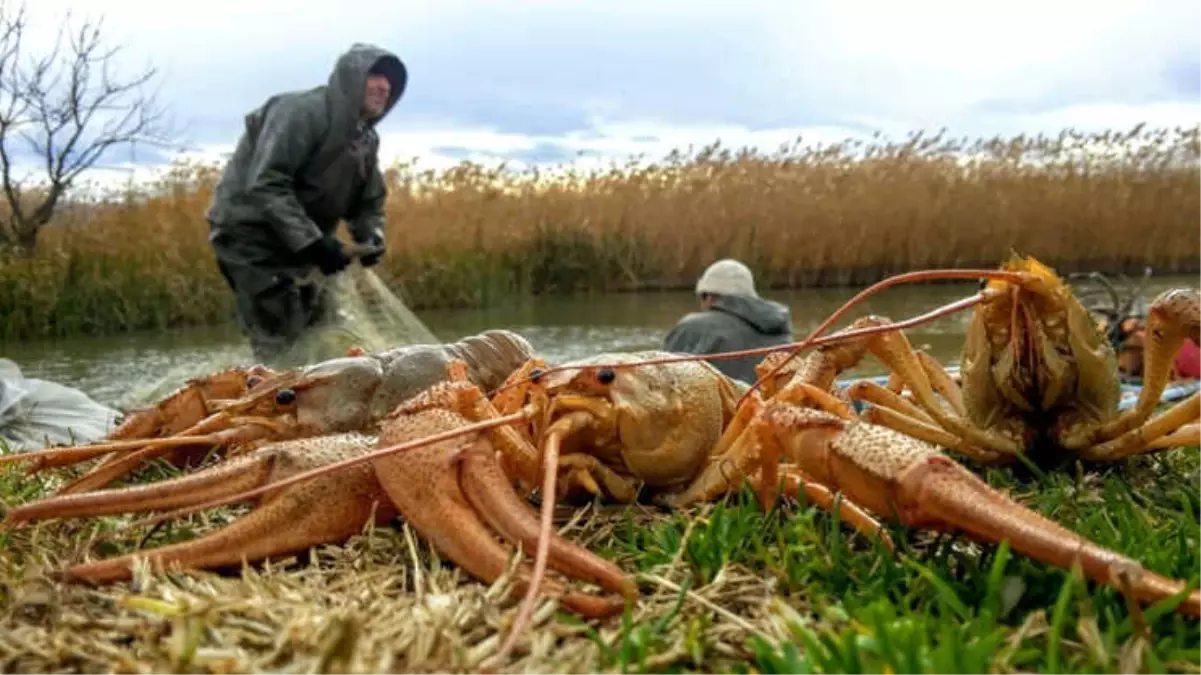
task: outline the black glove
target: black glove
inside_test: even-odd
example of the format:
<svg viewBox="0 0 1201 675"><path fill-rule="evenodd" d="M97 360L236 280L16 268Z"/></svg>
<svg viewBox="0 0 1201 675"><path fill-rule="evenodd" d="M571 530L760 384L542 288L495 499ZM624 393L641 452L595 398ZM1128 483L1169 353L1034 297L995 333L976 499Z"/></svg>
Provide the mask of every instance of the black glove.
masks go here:
<svg viewBox="0 0 1201 675"><path fill-rule="evenodd" d="M344 253L342 241L332 236L325 236L306 248L309 259L321 269L322 273L328 276L341 272L350 264L351 258Z"/></svg>
<svg viewBox="0 0 1201 675"><path fill-rule="evenodd" d="M371 267L379 263L385 251L385 243L381 232L377 229L364 241L357 242L366 246L371 246L380 249L379 252L366 255L359 257L359 263L364 267Z"/></svg>

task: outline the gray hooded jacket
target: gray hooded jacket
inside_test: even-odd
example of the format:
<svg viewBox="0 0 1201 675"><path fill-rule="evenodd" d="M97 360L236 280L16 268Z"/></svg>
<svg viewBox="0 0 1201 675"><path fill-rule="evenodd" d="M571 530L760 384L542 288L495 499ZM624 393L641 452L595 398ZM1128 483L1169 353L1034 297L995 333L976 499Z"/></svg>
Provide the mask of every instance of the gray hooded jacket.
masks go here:
<svg viewBox="0 0 1201 675"><path fill-rule="evenodd" d="M793 341L789 308L779 303L757 297L731 296L714 296L713 306L707 311L695 312L684 316L665 338L663 350L671 352L701 355L788 344ZM753 367L764 357L747 357L738 359L713 360L708 362L729 377L751 384L758 380Z"/></svg>
<svg viewBox="0 0 1201 675"><path fill-rule="evenodd" d="M346 220L353 238L362 241L384 226L385 185L378 164L379 137L374 127L389 113L403 94L407 83L407 69L397 56L384 49L359 42L338 58L327 84L304 91L294 91L275 95L245 117L245 129L216 189L206 217L211 225L210 239L219 258L230 263L283 268L308 266L295 254L323 236L333 233L341 220ZM391 95L382 115L374 120L362 121L361 112L367 76L374 66L391 81Z"/></svg>

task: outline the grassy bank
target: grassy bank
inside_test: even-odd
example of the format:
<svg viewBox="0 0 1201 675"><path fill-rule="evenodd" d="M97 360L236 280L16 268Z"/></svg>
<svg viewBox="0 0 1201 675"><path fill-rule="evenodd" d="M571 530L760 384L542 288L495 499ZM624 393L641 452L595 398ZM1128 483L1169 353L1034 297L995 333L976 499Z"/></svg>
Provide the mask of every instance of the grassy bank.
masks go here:
<svg viewBox="0 0 1201 675"><path fill-rule="evenodd" d="M640 580L641 597L627 616L584 624L545 601L513 659L498 672L970 673L1145 672L1195 673L1201 670L1199 622L1172 612L1173 600L1134 611L1121 594L1002 547L890 527L898 548L895 557L812 505L785 505L764 515L748 493L677 513L644 507L584 510L560 522L564 535L611 560ZM472 672L496 650L513 616L516 600L497 602L503 583L492 589L430 554L428 541L399 519L342 543L222 575L199 572L139 576L136 582L90 587L53 582L42 573L72 561L188 539L213 531L247 509L240 507L189 517L153 530L128 527L134 516L52 521L0 532L0 658L12 672ZM988 481L1028 507L1160 573L1198 583L1198 457L1195 448L1180 448L1158 455L1132 458L1104 468L1063 466L1037 478L1012 468L981 471ZM0 469L0 498L16 505L51 490L11 465ZM116 541L90 545L97 533L117 533Z"/></svg>
<svg viewBox="0 0 1201 675"><path fill-rule="evenodd" d="M1201 185L1199 128L967 141L934 136L874 146L851 143L822 149L792 147L767 155L708 148L691 154L675 153L650 166L626 166L596 173L494 170L467 164L440 173L397 166L389 171L389 253L379 272L412 307L480 306L517 294L689 287L707 264L724 255L740 258L756 269L764 286L867 283L893 273L920 268L996 264L1013 246L1052 264L1062 273L1079 270L1190 272L1199 270ZM203 215L218 171L212 166L180 166L165 180L113 201L65 210L45 233L35 258L0 260L0 340L15 340L227 321L233 304L211 258Z"/></svg>

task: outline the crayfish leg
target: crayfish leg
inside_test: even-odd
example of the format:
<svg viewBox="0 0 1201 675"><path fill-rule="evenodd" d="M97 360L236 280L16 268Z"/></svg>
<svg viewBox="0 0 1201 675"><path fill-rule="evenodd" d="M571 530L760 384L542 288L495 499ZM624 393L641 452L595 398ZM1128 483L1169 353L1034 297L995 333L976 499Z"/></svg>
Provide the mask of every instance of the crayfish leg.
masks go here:
<svg viewBox="0 0 1201 675"><path fill-rule="evenodd" d="M241 397L264 380L276 373L262 364L249 367L238 367L226 369L209 375L190 379L182 386L152 406L132 411L105 439L111 441L161 437L176 434L196 424L216 411L212 404L216 401Z"/></svg>
<svg viewBox="0 0 1201 675"><path fill-rule="evenodd" d="M252 421L248 423L205 435L197 436L171 437L146 441L141 449L122 455L99 464L83 475L61 487L56 494L61 495L84 493L102 488L133 472L151 460L171 454L172 463L179 466L196 457L198 453L207 453L211 447L227 448L234 445L258 441L268 437L274 431L281 431L267 419L265 424L257 424Z"/></svg>
<svg viewBox="0 0 1201 675"><path fill-rule="evenodd" d="M525 404L531 390L537 386L537 372L546 370L548 366L544 359L537 357L528 360L518 369L509 375L505 380L491 400L493 405L500 414L509 414L517 411Z"/></svg>
<svg viewBox="0 0 1201 675"><path fill-rule="evenodd" d="M786 492L798 499L803 492L807 499L823 510L833 513L835 506L835 493L827 487L807 476L796 467L785 465L779 469L784 481ZM852 501L845 498L839 500L839 517L857 531L866 537L878 537L883 545L890 551L895 551L895 546L890 535L876 518Z"/></svg>

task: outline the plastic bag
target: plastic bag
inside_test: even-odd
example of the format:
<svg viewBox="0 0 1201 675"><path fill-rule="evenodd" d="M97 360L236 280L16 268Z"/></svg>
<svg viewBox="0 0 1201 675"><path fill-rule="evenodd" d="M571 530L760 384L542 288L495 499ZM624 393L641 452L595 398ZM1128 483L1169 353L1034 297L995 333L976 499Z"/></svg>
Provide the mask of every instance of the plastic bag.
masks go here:
<svg viewBox="0 0 1201 675"><path fill-rule="evenodd" d="M55 445L69 445L92 442L102 438L114 428L120 412L95 401L81 391L44 380L25 378L15 362L0 357L0 439L10 452L34 450Z"/></svg>

